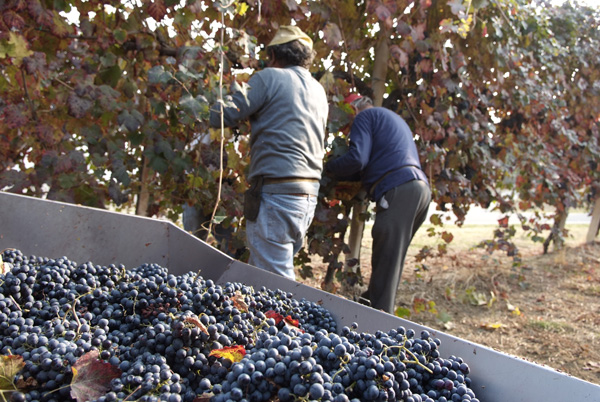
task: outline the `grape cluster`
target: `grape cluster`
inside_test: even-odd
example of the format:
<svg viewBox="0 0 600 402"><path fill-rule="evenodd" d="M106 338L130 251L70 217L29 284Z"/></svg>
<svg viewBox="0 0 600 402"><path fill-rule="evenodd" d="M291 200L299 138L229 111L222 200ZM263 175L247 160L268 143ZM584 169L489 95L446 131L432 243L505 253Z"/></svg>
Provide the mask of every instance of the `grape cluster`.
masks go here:
<svg viewBox="0 0 600 402"><path fill-rule="evenodd" d="M394 401L417 402L479 401L470 387L469 367L459 356L441 357L440 341L424 330L418 336L414 330L401 327L387 332L366 333L358 331L357 325L338 329L332 315L320 305L304 299L297 300L288 292L264 288L258 290L240 283L217 284L193 272L175 277L158 264L144 264L130 270L121 265L100 266L89 262L77 264L67 258L27 257L17 250L5 250L2 254L4 273L0 275L0 354L21 356L26 364L13 380L17 390L10 395L13 401L47 402L76 400L71 396L72 368L87 352L97 351L100 359L118 369L119 374L108 383L107 392L95 400L101 402L130 400L145 401L193 402L199 398L216 402L233 401ZM236 358L217 352L241 347L245 353Z"/></svg>

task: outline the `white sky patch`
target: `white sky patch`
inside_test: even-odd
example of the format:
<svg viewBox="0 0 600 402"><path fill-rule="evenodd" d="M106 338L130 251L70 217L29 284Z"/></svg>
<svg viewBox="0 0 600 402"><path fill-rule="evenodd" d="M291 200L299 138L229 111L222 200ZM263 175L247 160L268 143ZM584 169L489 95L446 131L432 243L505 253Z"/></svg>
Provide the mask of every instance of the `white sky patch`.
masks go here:
<svg viewBox="0 0 600 402"><path fill-rule="evenodd" d="M600 8L600 0L578 0L578 3L591 7L596 8ZM551 3L557 5L561 5L567 2L569 0L552 0Z"/></svg>

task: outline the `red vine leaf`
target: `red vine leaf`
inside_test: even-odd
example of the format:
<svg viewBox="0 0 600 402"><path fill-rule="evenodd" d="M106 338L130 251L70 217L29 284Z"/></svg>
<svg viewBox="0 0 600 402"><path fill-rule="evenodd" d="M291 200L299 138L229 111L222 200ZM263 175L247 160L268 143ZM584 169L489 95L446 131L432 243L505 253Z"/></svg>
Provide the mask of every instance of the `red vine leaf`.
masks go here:
<svg viewBox="0 0 600 402"><path fill-rule="evenodd" d="M504 217L498 220L498 223L500 227L504 228L508 227L509 219L509 217L508 216L504 216Z"/></svg>
<svg viewBox="0 0 600 402"><path fill-rule="evenodd" d="M341 43L343 38L339 27L336 23L328 22L323 30L324 40L330 48L338 48L340 43Z"/></svg>
<svg viewBox="0 0 600 402"><path fill-rule="evenodd" d="M20 16L14 12L9 11L5 14L4 15L4 22L9 26L7 27L13 28L18 30L22 29L25 25L25 20Z"/></svg>
<svg viewBox="0 0 600 402"><path fill-rule="evenodd" d="M271 318L275 320L276 325L283 321L285 325L291 328L304 332L303 330L299 328L299 321L295 319L293 319L290 315L284 316L278 313L273 310L270 310L265 313L266 318Z"/></svg>
<svg viewBox="0 0 600 402"><path fill-rule="evenodd" d="M27 379L20 378L17 380L16 387L20 390L26 391L33 390L39 388L39 385L37 381L32 377L28 377Z"/></svg>
<svg viewBox="0 0 600 402"><path fill-rule="evenodd" d="M286 326L292 329L294 329L303 333L304 333L304 329L303 331L299 326L299 321L295 319L294 319L289 315L284 318L284 322Z"/></svg>
<svg viewBox="0 0 600 402"><path fill-rule="evenodd" d="M265 317L274 319L276 324L278 324L283 320L283 316L273 310L270 310L265 313Z"/></svg>
<svg viewBox="0 0 600 402"><path fill-rule="evenodd" d="M164 0L155 0L149 5L147 10L149 15L153 17L157 22L159 22L163 19L167 12L165 5L163 1Z"/></svg>
<svg viewBox="0 0 600 402"><path fill-rule="evenodd" d="M71 396L79 402L84 402L90 400L96 399L106 394L110 388L110 383L112 379L120 377L122 373L120 369L106 362L101 361L97 358L100 353L96 350L92 350L79 358L72 367L73 377L71 384Z"/></svg>

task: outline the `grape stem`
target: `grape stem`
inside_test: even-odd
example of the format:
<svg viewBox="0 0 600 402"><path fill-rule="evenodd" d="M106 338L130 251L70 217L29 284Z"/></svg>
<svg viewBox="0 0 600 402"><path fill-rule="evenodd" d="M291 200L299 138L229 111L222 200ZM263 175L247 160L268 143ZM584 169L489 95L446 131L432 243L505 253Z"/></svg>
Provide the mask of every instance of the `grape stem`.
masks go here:
<svg viewBox="0 0 600 402"><path fill-rule="evenodd" d="M405 363L413 363L418 365L431 374L433 374L432 370L427 367L420 362L419 363L418 359L414 353L404 346L385 346L385 349L394 349L398 348L405 351L406 352L413 357L414 360L406 360L402 362Z"/></svg>
<svg viewBox="0 0 600 402"><path fill-rule="evenodd" d="M127 397L123 399L123 402L127 401L132 395L140 389L141 389L142 384L141 386L141 383L137 388L132 391Z"/></svg>
<svg viewBox="0 0 600 402"><path fill-rule="evenodd" d="M18 309L20 311L22 311L21 307L19 305L15 300L12 295L9 295L9 297Z"/></svg>

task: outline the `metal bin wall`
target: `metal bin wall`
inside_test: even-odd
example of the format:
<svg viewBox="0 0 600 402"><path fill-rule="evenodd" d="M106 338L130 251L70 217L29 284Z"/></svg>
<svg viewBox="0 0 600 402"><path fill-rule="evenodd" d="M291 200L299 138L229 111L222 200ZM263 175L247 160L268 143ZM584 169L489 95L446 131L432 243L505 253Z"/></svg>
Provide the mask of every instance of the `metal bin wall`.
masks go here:
<svg viewBox="0 0 600 402"><path fill-rule="evenodd" d="M169 222L7 193L0 191L0 250L15 248L26 254L56 258L64 256L79 263L91 261L96 264L124 264L128 269L146 263L157 263L176 275L198 270L203 277L213 279L216 283L239 282L259 288L263 286L293 293L296 298L319 302L333 314L339 327L357 322L359 332L386 331L401 326L414 329L417 333L426 328L442 341L441 352L443 356L461 356L471 367L472 388L482 402L561 402L565 401L600 402L600 386L573 377L541 365L535 364L400 318L373 309L234 260Z"/></svg>

